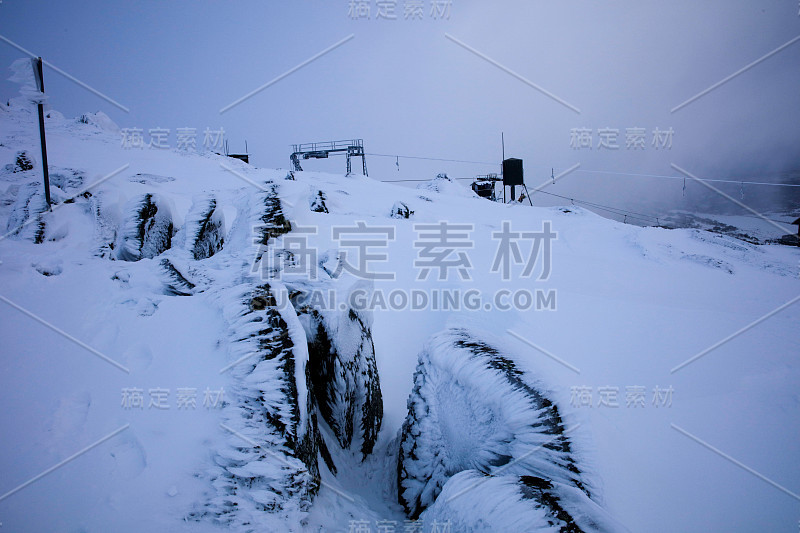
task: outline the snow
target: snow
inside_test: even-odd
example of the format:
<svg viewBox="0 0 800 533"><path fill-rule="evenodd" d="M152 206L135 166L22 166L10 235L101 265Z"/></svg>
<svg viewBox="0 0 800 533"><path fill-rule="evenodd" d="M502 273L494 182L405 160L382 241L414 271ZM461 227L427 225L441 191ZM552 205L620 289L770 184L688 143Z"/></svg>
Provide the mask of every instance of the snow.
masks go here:
<svg viewBox="0 0 800 533"><path fill-rule="evenodd" d="M55 209L42 213L41 168L22 172L0 171L0 226L13 233L0 239L0 320L3 342L0 433L0 521L8 531L193 531L252 530L248 515L264 530L348 531L352 520L395 520L400 530L406 517L396 498L398 441L420 354L452 327L468 329L509 358L562 413L580 466L592 479L591 499L545 462L524 471L508 471L447 504L440 498L421 516L428 531L434 520L452 520L453 528L525 530L547 513L519 496L521 475L548 477L561 504L579 524L583 516L608 532L620 524L631 531L788 530L796 527L800 473L800 338L797 334L800 306L793 304L675 372L675 367L800 295L800 249L774 245L755 245L707 231L633 227L608 220L581 209L504 206L477 198L465 185L439 178L419 189L397 187L371 178L299 172L259 169L221 156L152 149L126 149L101 116L86 123L52 112L47 120L48 145ZM255 232L273 190L291 227L318 227L308 241L334 269L339 246L331 236L332 226L353 227L358 220L396 231L377 270L397 273L394 281L375 280L371 293L477 289L487 303L500 290L557 290L556 310L378 309L361 316L372 333L384 414L372 454L339 448L329 426L319 418L317 441L327 444L336 473L319 460L319 487L312 468L295 458L284 437L308 435L317 410L306 402L304 320L288 308L280 311L292 343L297 402L288 404L274 362L253 357L220 373L227 366L252 352L263 325L249 306L265 274L255 263L263 235ZM450 472L441 494L454 494L469 486L487 460L477 445L508 446L499 435L513 432L488 413L516 422L518 402L498 397L496 379L474 372L442 381L442 431L461 472ZM471 279L417 280L414 223L474 223ZM506 219L519 231L540 231L545 220L558 232L549 279L526 278L503 281L491 268L498 242L491 237ZM167 251L152 250L137 261L118 261L119 243L129 243L131 207L149 193L169 212L176 237ZM14 162L17 151L38 152L38 127L32 105L15 100L0 116L0 169ZM196 260L187 249L212 196L225 243L213 255ZM262 396L264 403L293 428L292 408L297 408L297 433L281 434L244 416L244 399ZM229 526L198 517L198 511L236 502L245 508ZM328 312L331 331L350 331L336 338L340 351L351 353L356 342L352 325ZM195 287L184 296L171 295L165 261ZM645 387L646 405L626 407L626 387ZM142 389L143 407L123 407L123 389ZM150 389L169 390L167 409L148 406ZM282 222L266 239L272 253L287 243ZM675 389L670 407L652 403L654 387ZM178 408L178 389L196 388L196 407ZM599 406L600 390L617 387L619 407ZM592 390L592 407L577 405L572 396L577 386ZM440 363L452 376L475 368L444 357ZM205 390L226 392L220 406L203 406ZM784 488L777 488L711 450L709 445ZM17 487L82 450L87 450L24 488ZM414 212L410 219L390 217L398 201ZM73 338L67 338L13 306L20 307ZM288 279L270 286L279 293L298 281ZM221 163L268 190L262 190L221 167ZM260 444L253 448L220 423ZM328 213L310 209L322 196ZM283 515L260 509L286 504ZM209 475L228 467L231 477ZM480 392L465 394L464 381ZM286 477L299 482L287 491Z"/></svg>
<svg viewBox="0 0 800 533"><path fill-rule="evenodd" d="M18 59L9 66L13 73L8 79L13 82L20 84L20 92L22 96L31 102L38 104L46 104L48 97L40 91L37 87L36 79L34 71L34 64L32 59L27 57Z"/></svg>
<svg viewBox="0 0 800 533"><path fill-rule="evenodd" d="M447 483L435 504L423 514L425 522L432 524L451 524L453 531L527 531L556 532L567 531L602 532L621 532L626 530L581 491L568 485L546 482L538 478L528 478L505 475L497 476L487 476L473 470L466 470L455 475ZM479 493L478 497L467 495L472 492Z"/></svg>
<svg viewBox="0 0 800 533"><path fill-rule="evenodd" d="M433 504L450 477L464 470L476 470L486 474L499 473L533 475L579 488L589 494L594 493L577 457L568 433L575 427L564 420L559 410L537 386L535 378L520 371L512 358L482 340L480 331L452 328L433 337L420 354L413 390L408 402L409 414L403 426L398 463L398 483L401 501L411 515L415 516Z"/></svg>

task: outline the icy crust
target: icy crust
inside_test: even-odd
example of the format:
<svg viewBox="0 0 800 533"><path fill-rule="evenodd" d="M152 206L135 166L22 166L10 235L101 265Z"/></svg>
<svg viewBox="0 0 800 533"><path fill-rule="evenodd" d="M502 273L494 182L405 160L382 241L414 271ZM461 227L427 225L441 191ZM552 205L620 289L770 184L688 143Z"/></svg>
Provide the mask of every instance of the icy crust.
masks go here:
<svg viewBox="0 0 800 533"><path fill-rule="evenodd" d="M421 183L416 187L420 191L445 194L451 196L469 198L480 198L470 188L460 185L446 174L442 173L427 182Z"/></svg>
<svg viewBox="0 0 800 533"><path fill-rule="evenodd" d="M47 210L46 201L39 184L34 182L30 182L20 186L11 208L11 212L6 225L6 233L21 239L30 240L38 244L44 242L46 225L42 214Z"/></svg>
<svg viewBox="0 0 800 533"><path fill-rule="evenodd" d="M589 496L586 481L574 458L572 446L557 406L529 383L534 381L494 348L474 337L465 330L451 328L432 337L419 356L413 389L408 401L408 415L401 430L398 463L398 498L409 516L416 517L434 502L449 478L464 470L474 470L486 474L501 472L507 475L531 475L576 488Z"/></svg>
<svg viewBox="0 0 800 533"><path fill-rule="evenodd" d="M126 261L137 261L144 258L153 258L170 248L173 234L173 224L171 210L167 201L159 196L149 193L135 197L129 201L124 208L125 218L118 235L117 252L117 258Z"/></svg>
<svg viewBox="0 0 800 533"><path fill-rule="evenodd" d="M268 245L272 239L291 231L292 227L290 222L286 219L278 193L280 188L274 183L267 182L267 193L263 195L264 211L260 218L261 226L260 231L259 242L263 245Z"/></svg>
<svg viewBox="0 0 800 533"><path fill-rule="evenodd" d="M453 532L483 532L502 531L506 532L581 533L623 532L627 530L615 520L578 488L532 476L498 475L487 475L475 470L467 470L458 473L448 480L434 504L421 515L425 523L449 523Z"/></svg>
<svg viewBox="0 0 800 533"><path fill-rule="evenodd" d="M189 296L195 293L196 285L188 279L170 259L162 258L158 263L161 268L161 272L164 282L164 293L171 296Z"/></svg>
<svg viewBox="0 0 800 533"><path fill-rule="evenodd" d="M372 314L369 310L354 309L348 304L344 309L322 310L307 303L297 308L308 338L310 384L322 417L331 429L342 449L359 449L364 460L372 452L380 429L383 416L383 404L371 330ZM293 300L299 301L309 294L309 285L294 288ZM316 287L323 291L337 285L333 279L326 283L316 283ZM368 290L363 281L355 284L350 290Z"/></svg>
<svg viewBox="0 0 800 533"><path fill-rule="evenodd" d="M297 332L303 330L292 308L281 312L276 305L276 294L286 290L281 284L273 283L252 288L246 284L233 289L234 294L220 296L229 303L224 309L235 342L231 350L233 385L225 411L224 429L227 433L224 445L215 455L215 466L207 473L216 492L196 517L208 517L217 523L247 531L274 530L277 519L286 524L298 524L308 510L319 485L318 455L320 438L317 429L313 400L302 379L298 387L297 375L306 373L306 348L303 343L297 343Z"/></svg>
<svg viewBox="0 0 800 533"><path fill-rule="evenodd" d="M221 250L225 240L225 218L222 214L222 210L217 208L217 200L214 195L208 194L193 197L192 206L186 216L183 227L183 247L196 260L207 259Z"/></svg>
<svg viewBox="0 0 800 533"><path fill-rule="evenodd" d="M221 210L217 208L217 200L212 194L194 197L192 206L187 215L184 223L185 241L185 249L190 252L195 261L211 257L221 249L224 243L225 231L225 222Z"/></svg>
<svg viewBox="0 0 800 533"><path fill-rule="evenodd" d="M321 213L330 213L326 203L327 198L324 192L318 189L312 196L309 201L309 207L311 211Z"/></svg>

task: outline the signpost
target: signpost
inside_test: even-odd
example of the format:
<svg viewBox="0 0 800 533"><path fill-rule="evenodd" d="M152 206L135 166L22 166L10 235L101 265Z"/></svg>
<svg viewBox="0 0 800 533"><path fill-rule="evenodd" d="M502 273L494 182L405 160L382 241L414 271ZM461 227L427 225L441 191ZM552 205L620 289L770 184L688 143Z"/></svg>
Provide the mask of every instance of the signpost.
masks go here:
<svg viewBox="0 0 800 533"><path fill-rule="evenodd" d="M38 104L38 114L41 144L42 162L45 196L48 208L49 209L51 205L51 201L49 181L49 176L46 146L44 116L42 100ZM42 66L42 57L31 58L32 65L37 88L44 95L43 71Z"/></svg>

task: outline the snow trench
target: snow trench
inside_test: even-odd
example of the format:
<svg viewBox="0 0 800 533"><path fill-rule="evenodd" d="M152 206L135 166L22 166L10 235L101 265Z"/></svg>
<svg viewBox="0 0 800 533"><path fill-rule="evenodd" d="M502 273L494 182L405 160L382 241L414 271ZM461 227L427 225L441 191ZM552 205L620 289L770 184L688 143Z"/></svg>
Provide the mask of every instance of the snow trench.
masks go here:
<svg viewBox="0 0 800 533"><path fill-rule="evenodd" d="M254 230L258 257L283 259L256 278L254 270L220 275L209 268L248 265L232 248L223 250L224 224L214 196L196 197L175 248L157 262L167 295L190 296L205 290L219 302L228 325L230 386L225 390L221 441L212 452L213 463L200 474L209 484L208 496L188 517L244 531L301 530L322 483L320 459L333 477L366 468L385 484L384 499L412 519L451 524L454 531L533 530L570 532L621 531L593 499L561 413L532 376L526 374L509 358L468 330L452 328L431 337L420 354L406 419L397 438L389 447L376 448L384 409L373 339L371 312L347 305L330 308L316 303L311 295L333 290L343 295L372 290L369 282L333 276L328 268L319 280L282 272L291 258L280 237L293 229L281 205L278 185L267 182L268 192L247 199L234 227L232 242L249 238L239 231L245 224ZM121 230L119 254L163 252L169 247L172 221L169 210L150 194L136 199ZM323 264L338 256L330 253L320 259ZM201 280L218 279L211 285Z"/></svg>
<svg viewBox="0 0 800 533"><path fill-rule="evenodd" d="M213 488L205 505L192 514L193 519L209 519L215 523L252 530L276 530L276 524L294 528L307 513L321 484L319 459L324 460L330 472L337 473L328 446L357 450L364 459L372 452L380 427L383 409L371 332L371 314L348 308L334 313L304 301L302 295L313 288L327 290L339 282L333 279L317 280L278 281L281 265L273 265L267 276L276 278L256 283L254 276L236 277L238 285L228 289L215 287L212 292L220 301L230 329L229 370L233 384L225 411L225 445L214 454L214 467L204 474ZM268 258L283 257L279 236L292 229L284 214L276 185L268 183L269 191L252 199L240 217L255 229L258 254ZM171 259L163 258L160 264L169 294L191 294L194 288ZM326 442L319 427L318 412L336 435ZM194 233L187 222L185 249ZM196 213L209 212L209 203ZM201 220L203 216L186 217Z"/></svg>

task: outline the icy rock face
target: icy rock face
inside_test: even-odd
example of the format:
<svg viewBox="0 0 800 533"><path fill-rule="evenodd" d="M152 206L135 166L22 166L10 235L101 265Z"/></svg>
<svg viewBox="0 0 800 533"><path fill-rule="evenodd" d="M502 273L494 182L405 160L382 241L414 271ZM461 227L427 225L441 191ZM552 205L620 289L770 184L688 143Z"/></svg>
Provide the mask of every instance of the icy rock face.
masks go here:
<svg viewBox="0 0 800 533"><path fill-rule="evenodd" d="M113 195L106 191L100 190L90 197L91 211L94 221L94 229L95 255L102 257L112 257L116 248L119 222L118 222L121 217L123 203L119 195Z"/></svg>
<svg viewBox="0 0 800 533"><path fill-rule="evenodd" d="M421 515L425 523L450 524L451 531L488 532L494 531L515 532L532 531L554 533L597 533L622 532L627 531L583 492L576 487L529 476L501 475L487 475L475 470L465 470L448 479L435 503Z"/></svg>
<svg viewBox="0 0 800 533"><path fill-rule="evenodd" d="M185 224L186 248L191 254L195 260L205 259L212 256L220 250L224 243L225 226L223 214L217 207L217 199L213 196L204 196L194 198L192 206L186 218Z"/></svg>
<svg viewBox="0 0 800 533"><path fill-rule="evenodd" d="M407 204L399 201L395 202L391 210L390 215L391 218L404 219L408 219L413 215L414 211L410 210Z"/></svg>
<svg viewBox="0 0 800 533"><path fill-rule="evenodd" d="M261 228L260 243L263 245L268 245L270 240L291 231L292 227L290 222L285 218L280 199L277 185L273 183L268 184L268 192L264 197L264 202L265 210L260 220L262 224Z"/></svg>
<svg viewBox="0 0 800 533"><path fill-rule="evenodd" d="M448 188L454 181L448 177L446 173L440 173L433 179L428 182L422 183L417 186L417 189L425 190L433 192L443 192L443 188Z"/></svg>
<svg viewBox="0 0 800 533"><path fill-rule="evenodd" d="M315 396L320 413L333 432L340 446L345 449L360 449L363 461L372 451L380 429L383 415L383 404L371 330L372 312L354 309L349 305L343 310L322 310L309 305L298 306L298 312L305 329L308 340L310 385ZM360 284L350 290L368 290ZM294 298L305 293L299 291Z"/></svg>
<svg viewBox="0 0 800 533"><path fill-rule="evenodd" d="M309 205L311 211L322 213L329 213L328 206L327 208L326 201L327 199L323 191L317 191L310 200Z"/></svg>
<svg viewBox="0 0 800 533"><path fill-rule="evenodd" d="M85 176L80 170L70 169L61 169L54 171L50 171L49 175L49 179L51 186L60 188L65 191L78 188L84 183Z"/></svg>
<svg viewBox="0 0 800 533"><path fill-rule="evenodd" d="M20 187L11 208L11 213L7 221L6 232L17 237L30 240L38 244L44 242L46 225L42 215L47 209L47 205L39 183L28 183Z"/></svg>
<svg viewBox="0 0 800 533"><path fill-rule="evenodd" d="M18 151L15 157L15 161L13 165L7 165L6 170L16 173L19 172L24 172L33 169L35 164L35 159L26 151Z"/></svg>
<svg viewBox="0 0 800 533"><path fill-rule="evenodd" d="M116 134L120 133L120 129L118 125L112 121L110 117L101 111L93 113L87 113L80 116L78 122L83 124L92 125L104 131Z"/></svg>
<svg viewBox="0 0 800 533"><path fill-rule="evenodd" d="M137 261L144 258L152 258L170 248L173 230L172 215L167 203L155 195L148 193L131 200L126 207L126 217L118 236L119 240L117 248L118 259L129 261Z"/></svg>
<svg viewBox="0 0 800 533"><path fill-rule="evenodd" d="M209 517L219 524L246 530L268 530L276 517L297 523L309 508L319 485L319 470L317 460L320 442L312 396L305 385L307 377L307 354L302 327L291 305L287 309L277 306L276 297L285 298L285 288L279 284L266 284L253 289L241 285L233 296L226 295L225 300L233 301L224 309L231 322L232 336L238 339L231 354L235 363L231 368L237 386L229 393L230 404L226 407L226 445L215 457L216 467L209 473L216 493L197 515Z"/></svg>
<svg viewBox="0 0 800 533"><path fill-rule="evenodd" d="M509 475L532 475L573 487L588 494L582 474L576 465L571 444L558 409L541 391L530 384L534 381L494 348L479 340L463 329L449 329L432 337L420 355L412 392L408 401L408 415L401 430L398 464L398 497L409 516L416 517L434 502L449 478L463 470L474 470L487 475L500 470Z"/></svg>
<svg viewBox="0 0 800 533"><path fill-rule="evenodd" d="M188 280L180 270L168 259L162 259L159 263L165 282L165 294L172 296L189 296L193 294L196 287L195 284Z"/></svg>

